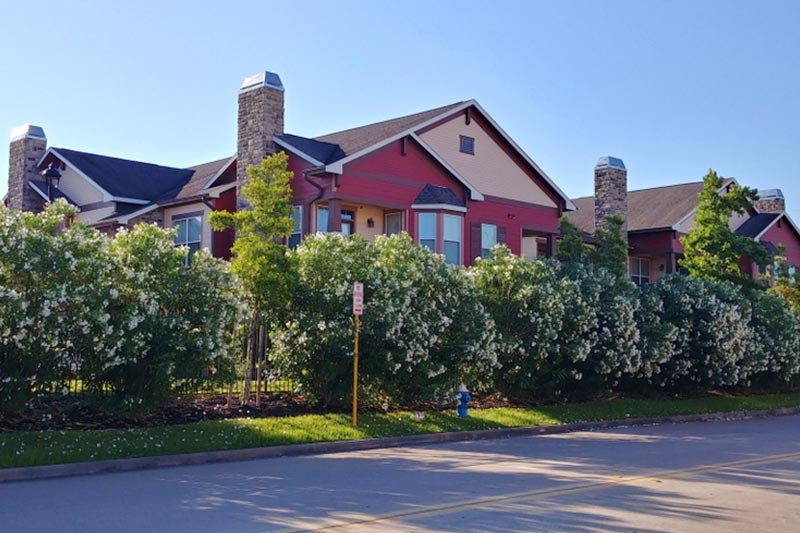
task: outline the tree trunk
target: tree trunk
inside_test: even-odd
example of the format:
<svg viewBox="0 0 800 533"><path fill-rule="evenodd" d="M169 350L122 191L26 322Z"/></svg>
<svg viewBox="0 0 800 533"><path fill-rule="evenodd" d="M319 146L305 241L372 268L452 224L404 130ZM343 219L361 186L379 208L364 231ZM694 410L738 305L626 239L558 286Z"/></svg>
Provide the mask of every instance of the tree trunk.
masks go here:
<svg viewBox="0 0 800 533"><path fill-rule="evenodd" d="M242 394L242 405L248 405L252 381L252 372L254 361L254 354L257 345L256 336L260 315L260 309L255 308L248 329L244 382Z"/></svg>
<svg viewBox="0 0 800 533"><path fill-rule="evenodd" d="M228 387L227 396L227 402L226 406L229 410L232 406L233 392L233 385L229 383Z"/></svg>

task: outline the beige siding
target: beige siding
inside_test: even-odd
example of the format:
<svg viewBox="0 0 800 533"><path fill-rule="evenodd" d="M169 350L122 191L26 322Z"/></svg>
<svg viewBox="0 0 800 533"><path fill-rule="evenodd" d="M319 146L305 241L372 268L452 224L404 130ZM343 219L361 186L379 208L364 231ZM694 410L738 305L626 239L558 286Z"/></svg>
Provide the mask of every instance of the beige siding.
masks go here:
<svg viewBox="0 0 800 533"><path fill-rule="evenodd" d="M345 205L342 209L350 209L355 211L355 232L360 235L364 236L368 241L373 242L376 235L381 235L384 231L384 212L383 208L372 206L349 206ZM370 218L374 221L374 226L371 228L367 225Z"/></svg>
<svg viewBox="0 0 800 533"><path fill-rule="evenodd" d="M212 233L211 228L208 222L208 216L211 211L209 207L202 203L196 203L166 208L164 210L164 227L172 227L173 223L173 216L183 214L197 212L202 212L201 219L201 247L211 249L212 237Z"/></svg>
<svg viewBox="0 0 800 533"><path fill-rule="evenodd" d="M59 189L68 197L80 206L103 201L103 193L90 183L83 177L68 166L63 172L59 184Z"/></svg>
<svg viewBox="0 0 800 533"><path fill-rule="evenodd" d="M472 120L470 124L466 124L463 115L457 117L420 135L423 141L477 189L484 194L553 207L557 206L545 193L509 156L476 121ZM460 152L460 135L475 138L475 155Z"/></svg>
<svg viewBox="0 0 800 533"><path fill-rule="evenodd" d="M97 209L82 211L76 215L76 220L90 225L113 214L115 210L115 205L111 204Z"/></svg>

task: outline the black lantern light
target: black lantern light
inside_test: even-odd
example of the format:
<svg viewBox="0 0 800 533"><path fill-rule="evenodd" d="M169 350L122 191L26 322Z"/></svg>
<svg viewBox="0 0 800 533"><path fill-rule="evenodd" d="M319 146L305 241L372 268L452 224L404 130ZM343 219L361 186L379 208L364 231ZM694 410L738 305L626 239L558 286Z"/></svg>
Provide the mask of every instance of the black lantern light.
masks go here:
<svg viewBox="0 0 800 533"><path fill-rule="evenodd" d="M48 168L42 171L41 175L45 177L48 200L51 204L54 200L54 189L58 189L59 181L62 175L53 161Z"/></svg>

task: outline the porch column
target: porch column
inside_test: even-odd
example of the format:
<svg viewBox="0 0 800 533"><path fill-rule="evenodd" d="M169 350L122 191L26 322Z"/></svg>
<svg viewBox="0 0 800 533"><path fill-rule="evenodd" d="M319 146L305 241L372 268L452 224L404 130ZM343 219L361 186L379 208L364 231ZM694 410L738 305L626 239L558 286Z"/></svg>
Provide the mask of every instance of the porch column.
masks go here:
<svg viewBox="0 0 800 533"><path fill-rule="evenodd" d="M555 257L556 253L557 243L555 236L556 235L551 233L546 236L547 242L547 251L548 257Z"/></svg>
<svg viewBox="0 0 800 533"><path fill-rule="evenodd" d="M328 225L327 232L336 232L340 233L342 231L341 218L341 201L336 199L328 199Z"/></svg>
<svg viewBox="0 0 800 533"><path fill-rule="evenodd" d="M665 274L672 274L675 270L675 266L676 260L674 252L668 252L666 255L665 265L666 263L666 269Z"/></svg>

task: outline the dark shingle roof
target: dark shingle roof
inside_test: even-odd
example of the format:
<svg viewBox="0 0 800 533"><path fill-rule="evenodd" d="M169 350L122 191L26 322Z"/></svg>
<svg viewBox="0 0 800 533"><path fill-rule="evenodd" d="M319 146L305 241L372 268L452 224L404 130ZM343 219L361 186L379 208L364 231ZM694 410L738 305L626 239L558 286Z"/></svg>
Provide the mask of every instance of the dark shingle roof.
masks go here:
<svg viewBox="0 0 800 533"><path fill-rule="evenodd" d="M744 237L755 238L771 224L781 214L769 213L755 214L747 220L736 230L736 234Z"/></svg>
<svg viewBox="0 0 800 533"><path fill-rule="evenodd" d="M168 198L174 198L193 176L193 170L175 168L105 156L61 148L53 148L56 152L65 158L106 191L113 196L155 201Z"/></svg>
<svg viewBox="0 0 800 533"><path fill-rule="evenodd" d="M463 201L458 198L454 191L446 187L427 184L412 203L414 205L420 205L443 204L464 207Z"/></svg>
<svg viewBox="0 0 800 533"><path fill-rule="evenodd" d="M449 105L410 115L325 135L314 138L314 140L338 145L344 153L348 156L413 127L463 104L463 102L458 102Z"/></svg>
<svg viewBox="0 0 800 533"><path fill-rule="evenodd" d="M346 155L339 145L290 134L285 134L277 136L283 141L293 146L302 152L324 164L328 164L343 158Z"/></svg>
<svg viewBox="0 0 800 533"><path fill-rule="evenodd" d="M43 197L47 197L47 183L43 180L29 180L29 185L38 191ZM77 205L76 203L59 189L53 189L53 199L65 199L69 203L73 205Z"/></svg>
<svg viewBox="0 0 800 533"><path fill-rule="evenodd" d="M689 183L628 192L628 214L627 219L629 231L640 231L666 228L670 228L697 207L698 196L704 186L702 182ZM572 200L578 210L564 214L581 230L588 233L594 233L594 196Z"/></svg>

